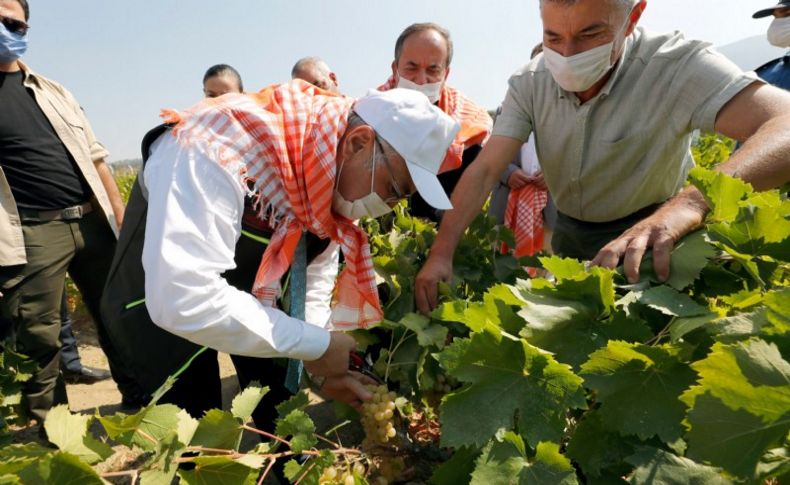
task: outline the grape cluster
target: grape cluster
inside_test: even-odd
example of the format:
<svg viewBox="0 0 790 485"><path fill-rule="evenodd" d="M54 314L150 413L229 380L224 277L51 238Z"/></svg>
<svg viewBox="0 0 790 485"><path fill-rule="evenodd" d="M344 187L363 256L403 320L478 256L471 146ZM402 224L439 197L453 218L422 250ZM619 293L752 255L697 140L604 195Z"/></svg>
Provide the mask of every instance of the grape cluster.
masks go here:
<svg viewBox="0 0 790 485"><path fill-rule="evenodd" d="M395 402L396 394L388 390L385 385L370 385L366 388L373 394L373 398L362 405L361 421L365 432L365 438L363 442L363 447L368 447L380 444L385 444L397 435L394 426L394 422Z"/></svg>
<svg viewBox="0 0 790 485"><path fill-rule="evenodd" d="M365 466L361 463L354 463L356 464L346 466L345 468L339 465L335 465L325 468L319 478L318 483L322 485L355 485L356 481L354 476L364 477L366 471Z"/></svg>

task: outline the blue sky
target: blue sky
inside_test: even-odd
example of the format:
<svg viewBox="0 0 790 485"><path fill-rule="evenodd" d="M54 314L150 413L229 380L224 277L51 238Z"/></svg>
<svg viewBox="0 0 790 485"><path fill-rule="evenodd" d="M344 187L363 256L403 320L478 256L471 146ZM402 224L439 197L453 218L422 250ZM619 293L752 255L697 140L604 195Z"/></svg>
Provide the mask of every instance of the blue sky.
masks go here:
<svg viewBox="0 0 790 485"><path fill-rule="evenodd" d="M357 97L389 76L394 41L403 28L416 21L435 21L449 28L455 41L455 54L449 81L486 108L494 108L504 97L508 76L527 60L532 46L541 39L538 0L493 0L489 2L462 0L398 0L384 3L376 0L213 0L31 0L30 47L24 59L34 70L67 86L82 104L100 140L111 150L110 160L138 157L140 137L157 123L160 108L186 108L202 96L201 78L206 68L218 62L231 64L241 72L248 91L289 79L290 69L296 59L308 55L322 56L338 75L344 93ZM654 31L680 30L691 38L705 39L719 46L764 33L770 20L751 20L751 13L776 1L715 0L651 0L640 24Z"/></svg>

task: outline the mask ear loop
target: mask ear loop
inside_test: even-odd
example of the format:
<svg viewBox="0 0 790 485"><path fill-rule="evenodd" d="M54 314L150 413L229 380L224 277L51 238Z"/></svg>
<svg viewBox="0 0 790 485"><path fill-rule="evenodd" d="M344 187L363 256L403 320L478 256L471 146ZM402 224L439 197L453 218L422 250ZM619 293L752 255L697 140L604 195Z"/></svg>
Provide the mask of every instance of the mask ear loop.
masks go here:
<svg viewBox="0 0 790 485"><path fill-rule="evenodd" d="M373 151L372 164L372 169L371 186L370 193L373 193L374 189L375 173L377 163L376 156L376 146L377 144L374 139Z"/></svg>

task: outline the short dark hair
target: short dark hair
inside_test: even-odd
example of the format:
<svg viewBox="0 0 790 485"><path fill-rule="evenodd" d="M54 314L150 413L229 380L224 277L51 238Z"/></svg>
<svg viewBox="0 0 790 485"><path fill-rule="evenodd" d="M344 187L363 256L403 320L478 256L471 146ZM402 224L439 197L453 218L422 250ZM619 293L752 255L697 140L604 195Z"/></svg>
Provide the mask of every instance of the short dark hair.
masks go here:
<svg viewBox="0 0 790 485"><path fill-rule="evenodd" d="M408 37L414 34L426 31L433 30L442 36L446 42L447 52L446 67L449 67L453 56L453 45L450 33L447 29L435 23L429 22L425 23L416 23L409 26L401 33L396 41L395 48L395 61L398 61L402 51L403 45Z"/></svg>
<svg viewBox="0 0 790 485"><path fill-rule="evenodd" d="M23 9L26 23L29 20L30 14L29 6L27 0L16 0L21 6Z"/></svg>
<svg viewBox="0 0 790 485"><path fill-rule="evenodd" d="M243 86L242 79L239 73L236 69L229 65L225 64L218 64L209 68L204 75L203 80L204 85L206 81L211 78L221 76L229 76L235 79L238 83L239 91L243 91Z"/></svg>

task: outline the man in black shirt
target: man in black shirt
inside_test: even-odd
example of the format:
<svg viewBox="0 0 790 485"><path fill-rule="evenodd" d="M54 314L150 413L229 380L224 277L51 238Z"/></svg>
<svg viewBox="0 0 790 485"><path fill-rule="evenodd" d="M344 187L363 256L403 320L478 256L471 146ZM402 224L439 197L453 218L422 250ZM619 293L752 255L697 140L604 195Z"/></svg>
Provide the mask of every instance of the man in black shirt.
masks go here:
<svg viewBox="0 0 790 485"><path fill-rule="evenodd" d="M135 396L136 383L126 376L99 317L99 301L114 249L117 231L123 217L123 204L111 173L104 160L108 153L96 140L89 124L74 97L60 85L34 73L18 59L26 51L29 10L26 0L0 0L0 154L0 311L12 323L14 341L18 351L30 356L40 367L24 388L26 404L33 417L42 422L53 405L67 402L63 378L59 371L61 308L65 276L68 272L76 284L97 325L100 344L107 355L113 376L124 396Z"/></svg>

